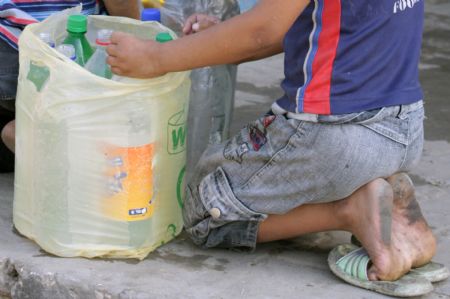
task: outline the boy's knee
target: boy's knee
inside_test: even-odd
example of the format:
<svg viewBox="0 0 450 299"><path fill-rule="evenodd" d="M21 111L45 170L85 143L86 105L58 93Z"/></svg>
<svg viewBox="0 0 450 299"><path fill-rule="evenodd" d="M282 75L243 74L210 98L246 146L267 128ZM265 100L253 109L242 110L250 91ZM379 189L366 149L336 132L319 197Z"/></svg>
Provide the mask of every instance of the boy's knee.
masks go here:
<svg viewBox="0 0 450 299"><path fill-rule="evenodd" d="M1 134L1 138L5 145L13 152L15 151L15 121L13 120L5 125L2 129Z"/></svg>

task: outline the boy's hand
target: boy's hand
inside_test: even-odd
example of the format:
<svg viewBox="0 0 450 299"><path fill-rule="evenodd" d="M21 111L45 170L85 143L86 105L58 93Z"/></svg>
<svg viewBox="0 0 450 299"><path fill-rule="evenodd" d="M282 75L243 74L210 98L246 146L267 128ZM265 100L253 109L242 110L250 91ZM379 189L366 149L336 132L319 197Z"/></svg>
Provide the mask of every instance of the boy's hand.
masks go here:
<svg viewBox="0 0 450 299"><path fill-rule="evenodd" d="M106 49L109 56L106 61L111 67L112 72L118 75L139 78L151 78L163 75L164 73L159 71L157 54L161 52L158 50L161 44L150 40L145 40L139 39L131 35L120 32L114 32L111 37L111 43Z"/></svg>
<svg viewBox="0 0 450 299"><path fill-rule="evenodd" d="M204 14L192 14L186 21L183 28L183 32L186 36L187 35L201 31L206 29L219 23L221 21L216 17Z"/></svg>

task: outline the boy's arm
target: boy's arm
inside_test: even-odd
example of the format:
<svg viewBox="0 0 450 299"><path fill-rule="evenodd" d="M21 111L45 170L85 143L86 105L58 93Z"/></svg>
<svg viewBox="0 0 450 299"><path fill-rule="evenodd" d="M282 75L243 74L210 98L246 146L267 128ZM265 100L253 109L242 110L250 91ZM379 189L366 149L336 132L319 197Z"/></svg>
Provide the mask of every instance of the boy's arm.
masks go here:
<svg viewBox="0 0 450 299"><path fill-rule="evenodd" d="M198 33L170 42L162 44L150 41L144 41L122 33L116 33L111 37L112 45L108 46L109 57L108 62L116 74L142 78L159 76L165 73L192 69L205 66L234 63L247 60L275 49L279 50L283 38L296 19L311 0L284 0L280 5L280 1L266 0L261 0L258 5L248 12L223 22Z"/></svg>
<svg viewBox="0 0 450 299"><path fill-rule="evenodd" d="M275 44L271 47L257 52L252 56L233 63L238 64L253 61L263 59L284 52L283 45L283 40L279 41L281 42Z"/></svg>
<svg viewBox="0 0 450 299"><path fill-rule="evenodd" d="M136 19L140 19L140 11L139 7L138 0L105 0L103 1L108 12L110 16L121 16L128 17Z"/></svg>
<svg viewBox="0 0 450 299"><path fill-rule="evenodd" d="M220 19L216 18L216 17L204 14L194 14L189 17L186 21L183 27L183 34L187 35L199 32L207 29L215 25L220 23ZM241 61L235 62L237 64L255 60L257 60L272 56L283 52L283 40L279 41L281 42L275 44L271 47L258 52L253 55L253 56L248 58Z"/></svg>

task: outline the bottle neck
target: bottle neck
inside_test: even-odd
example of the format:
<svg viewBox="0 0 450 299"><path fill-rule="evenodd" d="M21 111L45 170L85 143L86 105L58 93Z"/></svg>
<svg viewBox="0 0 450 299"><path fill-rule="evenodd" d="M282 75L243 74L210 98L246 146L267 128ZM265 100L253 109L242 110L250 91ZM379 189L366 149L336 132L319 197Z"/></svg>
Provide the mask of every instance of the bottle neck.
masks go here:
<svg viewBox="0 0 450 299"><path fill-rule="evenodd" d="M111 44L111 42L109 41L104 41L97 39L96 42L96 46L98 47L102 47L104 48Z"/></svg>
<svg viewBox="0 0 450 299"><path fill-rule="evenodd" d="M74 32L68 31L69 35L70 35L74 37L81 37L85 36L85 33L87 32Z"/></svg>

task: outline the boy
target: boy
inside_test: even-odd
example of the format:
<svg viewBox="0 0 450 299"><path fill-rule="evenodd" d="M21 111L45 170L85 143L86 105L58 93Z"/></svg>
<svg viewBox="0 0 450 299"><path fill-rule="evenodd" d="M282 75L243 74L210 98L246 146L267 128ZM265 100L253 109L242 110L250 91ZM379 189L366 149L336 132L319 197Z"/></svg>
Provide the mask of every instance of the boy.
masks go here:
<svg viewBox="0 0 450 299"><path fill-rule="evenodd" d="M52 4L32 0L28 1L0 0L0 61L2 61L0 68L0 129L1 133L0 146L0 173L13 171L14 167L15 135L15 99L17 87L18 67L17 38L22 29L28 24L43 20L55 12L79 5L81 1L83 5L83 14L97 14L103 12L103 4L96 0L86 0L82 1L76 0L58 1L58 3ZM104 0L104 4L109 14L114 15L125 16L133 18L139 18L139 7L137 1Z"/></svg>
<svg viewBox="0 0 450 299"><path fill-rule="evenodd" d="M405 174L395 174L411 169L420 159L423 140L423 115L422 92L418 79L418 72L423 14L423 0L399 6L398 1L361 0L357 1L321 0L289 0L283 1L261 0L252 10L201 32L164 44L140 40L122 33L115 33L108 49L108 62L116 74L141 78L157 77L167 72L181 71L211 65L242 62L266 57L285 51L285 79L281 84L286 94L272 105L272 111L246 127L226 143L208 148L201 158L194 178L189 182L183 215L186 229L195 243L207 247L241 247L253 249L256 243L295 237L306 233L330 230L346 230L352 232L361 242L373 262L367 274L370 280L396 280L413 268L429 263L435 252L435 240L414 197L412 183ZM185 33L195 21L189 20Z"/></svg>

